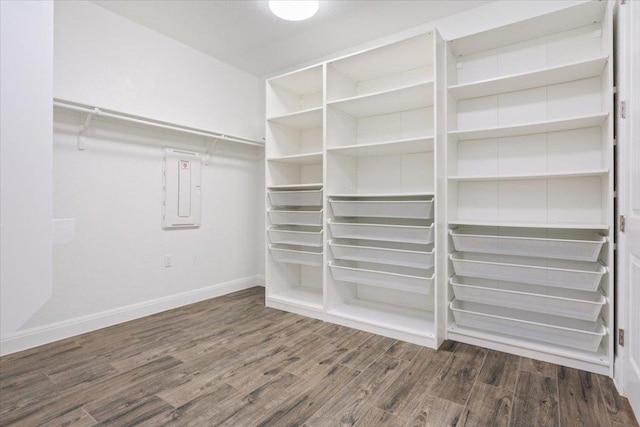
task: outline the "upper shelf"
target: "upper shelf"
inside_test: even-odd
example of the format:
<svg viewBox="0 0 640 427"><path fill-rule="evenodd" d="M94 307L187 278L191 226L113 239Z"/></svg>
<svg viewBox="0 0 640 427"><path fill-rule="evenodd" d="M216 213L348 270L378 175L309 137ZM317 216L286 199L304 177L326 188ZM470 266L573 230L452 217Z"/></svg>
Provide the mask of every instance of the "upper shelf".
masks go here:
<svg viewBox="0 0 640 427"><path fill-rule="evenodd" d="M540 133L561 131L584 128L600 126L605 122L608 117L608 113L601 113L597 114L589 115L571 118L528 123L513 125L488 128L451 131L447 134L460 140L467 140L526 135Z"/></svg>
<svg viewBox="0 0 640 427"><path fill-rule="evenodd" d="M433 136L420 137L398 140L370 143L348 145L348 146L329 147L327 150L331 152L336 152L352 156L378 156L389 155L408 154L433 151L434 144L434 140Z"/></svg>
<svg viewBox="0 0 640 427"><path fill-rule="evenodd" d="M312 67L290 73L270 79L268 83L286 90L292 93L300 95L322 91L322 81L323 79L322 66L314 66Z"/></svg>
<svg viewBox="0 0 640 427"><path fill-rule="evenodd" d="M308 153L292 155L275 157L267 157L267 160L276 162L285 163L289 163L303 165L307 165L318 164L322 163L322 152L315 152L311 153Z"/></svg>
<svg viewBox="0 0 640 427"><path fill-rule="evenodd" d="M320 127L322 126L322 107L315 107L303 111L271 117L267 119L270 122L274 122L295 129L308 129Z"/></svg>
<svg viewBox="0 0 640 427"><path fill-rule="evenodd" d="M434 101L434 88L433 81L428 81L414 84L395 89L377 92L365 95L361 95L327 103L327 105L332 107L357 118L373 116L410 110L432 106Z"/></svg>
<svg viewBox="0 0 640 427"><path fill-rule="evenodd" d="M449 41L449 45L454 55L458 57L511 45L592 24L596 22L602 22L608 1L591 1L576 5L570 5L559 10L478 33L462 37Z"/></svg>
<svg viewBox="0 0 640 427"><path fill-rule="evenodd" d="M597 76L601 74L609 58L605 56L588 60L571 63L564 65L529 72L505 76L476 82L450 86L449 89L450 93L460 100L511 92L572 81Z"/></svg>
<svg viewBox="0 0 640 427"><path fill-rule="evenodd" d="M354 81L367 81L431 65L433 60L433 50L432 33L418 36L337 59L328 63L329 67L347 76Z"/></svg>

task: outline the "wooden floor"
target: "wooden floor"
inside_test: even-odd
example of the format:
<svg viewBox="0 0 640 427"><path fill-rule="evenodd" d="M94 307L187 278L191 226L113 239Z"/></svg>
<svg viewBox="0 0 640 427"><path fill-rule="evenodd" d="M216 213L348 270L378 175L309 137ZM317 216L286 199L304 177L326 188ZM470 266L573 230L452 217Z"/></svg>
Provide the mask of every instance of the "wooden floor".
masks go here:
<svg viewBox="0 0 640 427"><path fill-rule="evenodd" d="M391 426L637 426L626 399L619 397L610 378L458 343L447 343L437 351L264 307L264 289L254 288L0 358L0 425L89 426L93 425L140 426L191 425L196 426Z"/></svg>

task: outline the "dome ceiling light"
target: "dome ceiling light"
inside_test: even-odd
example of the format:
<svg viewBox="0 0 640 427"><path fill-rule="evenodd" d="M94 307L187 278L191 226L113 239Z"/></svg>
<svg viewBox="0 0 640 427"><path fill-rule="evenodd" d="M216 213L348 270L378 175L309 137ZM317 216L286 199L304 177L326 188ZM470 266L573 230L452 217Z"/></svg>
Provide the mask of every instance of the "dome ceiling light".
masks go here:
<svg viewBox="0 0 640 427"><path fill-rule="evenodd" d="M301 21L311 17L319 10L319 0L269 0L268 4L271 11L273 13L280 18L291 21Z"/></svg>

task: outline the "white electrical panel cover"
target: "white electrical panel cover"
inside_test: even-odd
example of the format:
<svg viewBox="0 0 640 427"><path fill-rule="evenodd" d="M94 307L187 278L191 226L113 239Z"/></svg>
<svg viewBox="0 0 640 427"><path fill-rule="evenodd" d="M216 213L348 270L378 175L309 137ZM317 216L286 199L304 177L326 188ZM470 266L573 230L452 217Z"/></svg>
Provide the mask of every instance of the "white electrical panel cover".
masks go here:
<svg viewBox="0 0 640 427"><path fill-rule="evenodd" d="M201 219L201 155L195 152L173 149L163 148L163 205L162 228L167 229L178 228L199 227Z"/></svg>

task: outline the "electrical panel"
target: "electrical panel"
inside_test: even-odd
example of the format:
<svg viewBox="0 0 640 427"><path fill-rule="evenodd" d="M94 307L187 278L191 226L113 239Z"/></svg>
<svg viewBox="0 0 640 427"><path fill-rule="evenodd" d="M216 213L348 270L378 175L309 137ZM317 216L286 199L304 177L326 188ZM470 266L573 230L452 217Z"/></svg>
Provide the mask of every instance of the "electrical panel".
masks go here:
<svg viewBox="0 0 640 427"><path fill-rule="evenodd" d="M164 229L187 228L199 227L201 219L201 157L199 153L175 149L163 148L163 204L162 225Z"/></svg>

